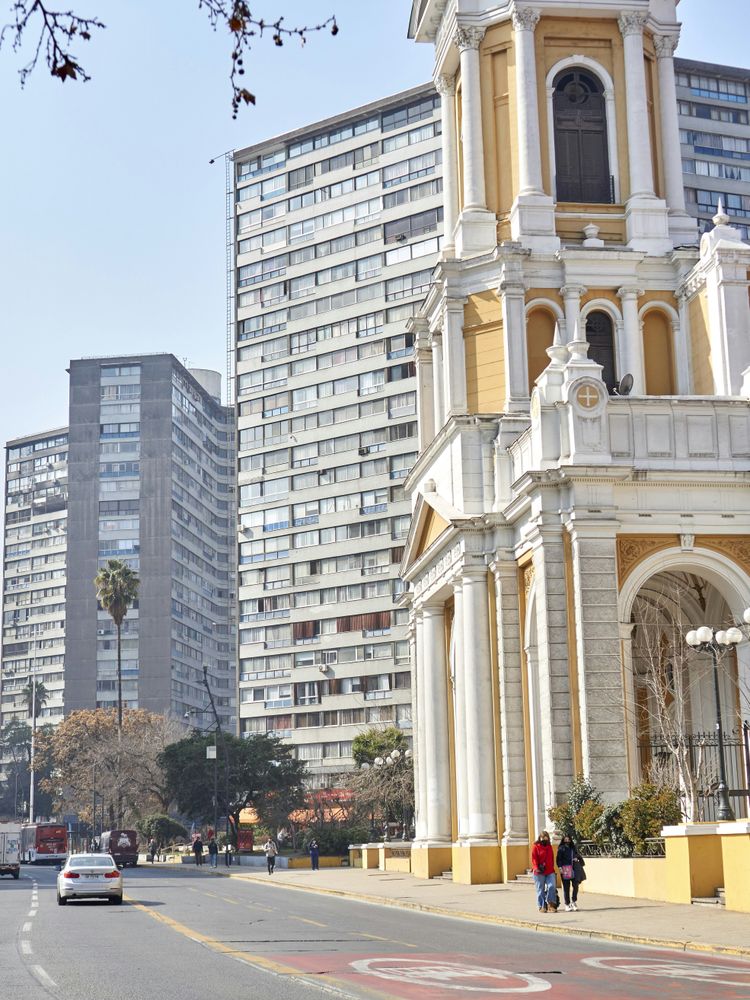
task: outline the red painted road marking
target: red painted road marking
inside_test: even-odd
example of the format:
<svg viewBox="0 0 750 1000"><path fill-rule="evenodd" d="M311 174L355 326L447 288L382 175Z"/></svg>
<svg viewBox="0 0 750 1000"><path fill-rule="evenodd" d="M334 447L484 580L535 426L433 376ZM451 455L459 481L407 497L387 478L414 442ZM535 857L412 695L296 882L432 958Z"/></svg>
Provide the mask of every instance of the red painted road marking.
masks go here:
<svg viewBox="0 0 750 1000"><path fill-rule="evenodd" d="M737 986L750 988L750 967L744 966L706 963L667 958L634 958L624 957L594 958L582 959L583 964L596 969L625 974L687 980L713 985Z"/></svg>

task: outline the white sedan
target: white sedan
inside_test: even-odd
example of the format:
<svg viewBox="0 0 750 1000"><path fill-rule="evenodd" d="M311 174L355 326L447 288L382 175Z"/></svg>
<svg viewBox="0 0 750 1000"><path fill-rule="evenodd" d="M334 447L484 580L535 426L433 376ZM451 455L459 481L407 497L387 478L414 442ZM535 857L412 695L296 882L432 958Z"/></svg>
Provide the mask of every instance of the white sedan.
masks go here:
<svg viewBox="0 0 750 1000"><path fill-rule="evenodd" d="M113 857L107 854L78 854L70 856L58 875L57 882L57 903L64 906L70 899L93 898L107 898L112 903L121 904L123 896L123 882L122 875Z"/></svg>

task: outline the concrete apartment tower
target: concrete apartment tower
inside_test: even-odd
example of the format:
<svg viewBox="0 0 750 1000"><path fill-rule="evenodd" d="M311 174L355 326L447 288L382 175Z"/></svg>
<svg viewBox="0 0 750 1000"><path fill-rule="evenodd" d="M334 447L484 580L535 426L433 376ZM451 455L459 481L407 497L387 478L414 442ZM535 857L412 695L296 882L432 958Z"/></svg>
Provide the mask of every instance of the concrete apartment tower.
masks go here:
<svg viewBox="0 0 750 1000"><path fill-rule="evenodd" d="M117 701L115 628L109 616L97 607L93 579L108 558L117 558L137 569L141 581L138 605L129 611L123 625L123 705L190 719L197 726L211 723L203 680L205 663L222 723L233 732L236 726L234 585L235 467L233 411L220 401L220 376L214 372L187 369L169 353L79 360L70 363L69 429L7 443L6 564L4 599L2 722L29 716L20 692L30 674L43 681L52 694L40 717L53 723L76 709L113 708Z"/></svg>
<svg viewBox="0 0 750 1000"><path fill-rule="evenodd" d="M405 611L396 604L401 585L397 577L411 510L402 485L417 451L413 336L405 326L429 287L442 229L440 108L434 88L426 85L234 153L236 230L236 395L239 425L239 584L240 732L270 732L290 740L309 767L311 786L323 786L351 765L351 739L366 726L392 724L411 732L410 672Z"/></svg>
<svg viewBox="0 0 750 1000"><path fill-rule="evenodd" d="M415 508L401 573L408 583L414 674L418 809L412 869L426 877L450 869L459 882L502 882L527 868L530 843L578 774L587 775L608 802L621 801L647 773L648 753L660 743L648 655L679 628L740 622L750 597L750 307L748 299L749 248L720 209L702 240L685 208L673 55L679 34L675 0L630 0L627 6L598 0L482 3L475 0L414 0L410 36L435 46L435 75L443 102L445 244L434 282L416 321L420 454L405 483ZM690 733L711 731L716 718L710 656L692 653L686 662L656 665L664 684L682 683ZM724 660L719 689L727 727L748 711L750 655L746 643ZM647 611L653 618L657 646L640 616Z"/></svg>

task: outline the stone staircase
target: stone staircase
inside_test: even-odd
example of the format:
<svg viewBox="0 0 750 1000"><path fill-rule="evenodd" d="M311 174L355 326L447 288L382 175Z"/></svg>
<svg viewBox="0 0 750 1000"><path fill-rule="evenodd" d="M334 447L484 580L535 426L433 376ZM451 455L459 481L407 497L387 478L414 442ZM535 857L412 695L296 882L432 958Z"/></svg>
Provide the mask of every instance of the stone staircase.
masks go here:
<svg viewBox="0 0 750 1000"><path fill-rule="evenodd" d="M452 869L443 872L440 876L437 876L437 879L442 881L453 882L453 874Z"/></svg>
<svg viewBox="0 0 750 1000"><path fill-rule="evenodd" d="M530 868L523 873L516 876L514 880L511 880L510 884L517 884L534 885L534 879Z"/></svg>
<svg viewBox="0 0 750 1000"><path fill-rule="evenodd" d="M715 890L714 896L706 897L694 897L691 901L693 905L702 906L725 906L725 891L723 887Z"/></svg>

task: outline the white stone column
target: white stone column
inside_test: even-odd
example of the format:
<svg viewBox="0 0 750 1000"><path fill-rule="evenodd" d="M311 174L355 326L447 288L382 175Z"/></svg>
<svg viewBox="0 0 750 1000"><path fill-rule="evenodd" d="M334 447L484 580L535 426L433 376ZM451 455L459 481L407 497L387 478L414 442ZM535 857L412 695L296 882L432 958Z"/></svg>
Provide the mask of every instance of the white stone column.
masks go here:
<svg viewBox="0 0 750 1000"><path fill-rule="evenodd" d="M580 285L572 283L563 286L560 290L564 301L565 323L565 342L568 343L585 338L581 332L581 307L580 303L581 297L587 289Z"/></svg>
<svg viewBox="0 0 750 1000"><path fill-rule="evenodd" d="M462 136L464 209L486 208L482 122L479 47L484 36L484 29L473 27L459 27L454 36L454 42L459 51L462 89Z"/></svg>
<svg viewBox="0 0 750 1000"><path fill-rule="evenodd" d="M621 287L617 293L621 301L623 322L620 349L620 369L617 373L619 380L627 373L633 374L633 395L645 395L644 355L642 334L638 308L638 299L643 293L642 289L631 287Z"/></svg>
<svg viewBox="0 0 750 1000"><path fill-rule="evenodd" d="M623 38L624 49L626 104L630 182L630 198L637 196L654 196L653 172L643 46L643 29L647 19L647 13L622 13L618 22Z"/></svg>
<svg viewBox="0 0 750 1000"><path fill-rule="evenodd" d="M415 769L416 792L415 801L416 812L415 823L415 840L424 842L427 838L427 781L426 772L428 764L425 735L426 727L426 706L424 690L424 635L422 609L416 609L414 616L414 667L413 671L415 690L413 701L413 735L416 760Z"/></svg>
<svg viewBox="0 0 750 1000"><path fill-rule="evenodd" d="M679 39L679 30L669 34L654 34L654 43L656 52L659 87L659 101L666 197L669 214L669 231L675 246L696 243L698 238L697 221L687 213L684 193L677 99L674 64L674 55Z"/></svg>
<svg viewBox="0 0 750 1000"><path fill-rule="evenodd" d="M514 36L516 73L516 95L519 147L519 168L520 194L543 194L541 160L541 152L534 33L541 14L532 8L518 8L514 6L512 13Z"/></svg>
<svg viewBox="0 0 750 1000"><path fill-rule="evenodd" d="M452 668L453 688L454 721L455 769L457 812L457 827L459 839L467 835L468 819L467 759L466 757L467 743L465 688L463 592L460 580L454 586L454 606L453 639L451 654L453 658Z"/></svg>
<svg viewBox="0 0 750 1000"><path fill-rule="evenodd" d="M417 376L418 426L420 451L427 447L434 438L436 420L435 409L435 386L443 374L434 370L434 359L425 320L412 321L412 329L415 335L415 352Z"/></svg>
<svg viewBox="0 0 750 1000"><path fill-rule="evenodd" d="M433 381L434 391L434 433L437 434L445 423L446 416L444 394L444 368L442 334L441 330L434 330L430 338L432 354Z"/></svg>
<svg viewBox="0 0 750 1000"><path fill-rule="evenodd" d="M440 75L435 79L435 86L441 97L443 199L444 217L444 234L443 257L451 257L455 253L454 232L458 217L458 182L456 120L455 81L452 76Z"/></svg>
<svg viewBox="0 0 750 1000"><path fill-rule="evenodd" d="M445 650L445 616L443 607L424 606L423 611L423 646L424 650L423 675L425 738L425 766L420 773L420 777L426 777L426 810L427 820L426 839L430 844L451 842L451 807L448 710L447 669Z"/></svg>
<svg viewBox="0 0 750 1000"><path fill-rule="evenodd" d="M487 571L484 566L474 567L465 566L462 576L464 626L463 630L466 716L465 722L467 737L466 755L468 820L465 838L472 842L497 841L497 816L495 774L495 743L488 606Z"/></svg>
<svg viewBox="0 0 750 1000"><path fill-rule="evenodd" d="M503 336L505 359L505 411L527 410L529 395L526 330L525 287L518 275L512 274L501 278L498 289L501 304L503 323Z"/></svg>
<svg viewBox="0 0 750 1000"><path fill-rule="evenodd" d="M467 409L466 361L463 334L464 312L464 299L446 298L444 308L443 341L443 370L444 374L443 403L446 417L465 414Z"/></svg>
<svg viewBox="0 0 750 1000"><path fill-rule="evenodd" d="M677 294L679 318L679 326L675 334L675 362L677 385L677 391L679 395L686 395L691 394L692 379L690 349L690 333L689 300L688 296L684 289L678 289Z"/></svg>

